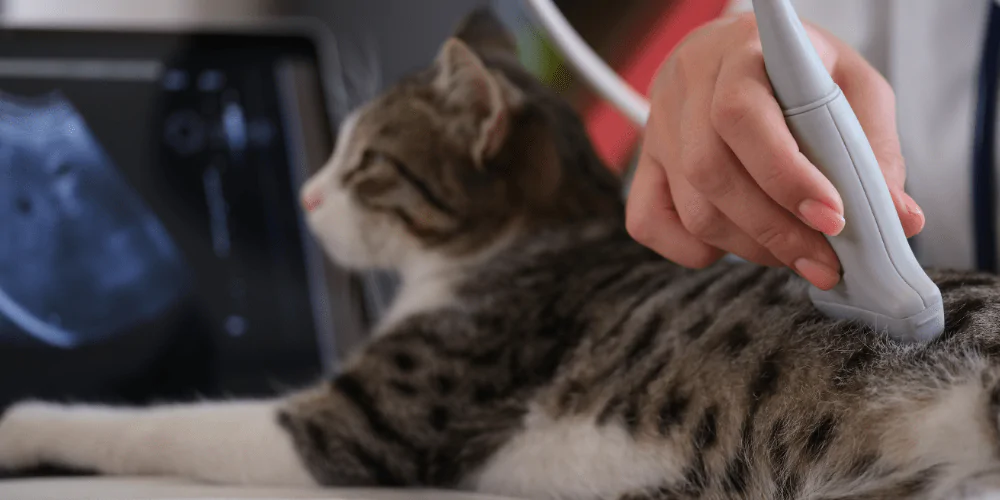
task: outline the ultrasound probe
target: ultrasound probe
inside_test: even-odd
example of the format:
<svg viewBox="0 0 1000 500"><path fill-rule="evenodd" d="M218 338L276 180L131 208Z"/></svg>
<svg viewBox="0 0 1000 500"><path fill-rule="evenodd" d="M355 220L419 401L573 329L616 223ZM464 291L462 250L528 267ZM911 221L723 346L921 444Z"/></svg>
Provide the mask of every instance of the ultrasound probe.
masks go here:
<svg viewBox="0 0 1000 500"><path fill-rule="evenodd" d="M802 152L832 183L843 199L846 225L840 235L827 238L842 264L842 280L829 292L811 286L809 295L817 309L832 318L859 321L902 342L926 342L937 338L944 331L944 312L940 291L918 263L909 245L874 153L851 106L824 66L789 0L753 0L767 73L788 125ZM644 126L648 115L648 104L597 57L570 26L550 0L527 0L539 21L568 60L599 92L640 126Z"/></svg>

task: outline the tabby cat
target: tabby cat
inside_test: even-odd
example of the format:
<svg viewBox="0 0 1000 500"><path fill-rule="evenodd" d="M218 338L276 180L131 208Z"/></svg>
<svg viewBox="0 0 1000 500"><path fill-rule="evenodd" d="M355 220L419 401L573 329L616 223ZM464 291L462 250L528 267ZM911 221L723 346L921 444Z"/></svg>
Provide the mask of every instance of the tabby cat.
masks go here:
<svg viewBox="0 0 1000 500"><path fill-rule="evenodd" d="M331 485L453 488L538 499L897 499L988 498L1000 490L1000 281L991 276L933 271L947 306L947 333L929 346L901 346L857 324L827 319L810 307L804 283L788 271L727 262L699 271L684 270L635 243L625 231L619 181L598 160L573 109L518 66L512 39L487 11L476 11L447 42L431 67L401 82L351 116L344 125L333 158L302 190L312 229L336 262L354 268L390 268L403 276L402 292L368 346L338 376L279 400L217 402L132 409L29 403L13 406L0 421L0 467L17 468L45 463L117 474L179 475L212 482L260 485Z"/></svg>

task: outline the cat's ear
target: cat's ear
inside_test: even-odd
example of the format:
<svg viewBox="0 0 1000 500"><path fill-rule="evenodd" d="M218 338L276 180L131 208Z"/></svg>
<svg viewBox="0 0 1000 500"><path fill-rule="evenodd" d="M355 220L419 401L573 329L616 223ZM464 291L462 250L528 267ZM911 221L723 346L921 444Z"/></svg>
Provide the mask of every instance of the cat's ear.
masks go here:
<svg viewBox="0 0 1000 500"><path fill-rule="evenodd" d="M494 55L506 55L517 58L517 46L515 38L503 23L495 14L493 10L487 7L479 7L466 16L458 26L453 37L461 40L478 53L488 53Z"/></svg>
<svg viewBox="0 0 1000 500"><path fill-rule="evenodd" d="M476 54L461 40L451 38L443 46L436 59L437 74L434 84L438 91L449 103L457 108L469 111L474 118L477 134L471 154L476 165L481 168L500 151L509 134L511 111L519 98L519 92L503 78L491 73Z"/></svg>

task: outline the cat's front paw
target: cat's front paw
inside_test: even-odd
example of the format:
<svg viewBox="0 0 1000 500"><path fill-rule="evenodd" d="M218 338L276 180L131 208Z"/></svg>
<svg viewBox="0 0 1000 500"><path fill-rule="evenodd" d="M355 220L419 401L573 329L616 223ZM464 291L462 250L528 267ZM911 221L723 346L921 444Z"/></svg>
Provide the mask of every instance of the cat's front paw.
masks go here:
<svg viewBox="0 0 1000 500"><path fill-rule="evenodd" d="M0 470L13 471L35 467L46 462L45 449L53 439L58 439L58 432L53 428L60 409L54 405L32 402L14 405L0 415Z"/></svg>

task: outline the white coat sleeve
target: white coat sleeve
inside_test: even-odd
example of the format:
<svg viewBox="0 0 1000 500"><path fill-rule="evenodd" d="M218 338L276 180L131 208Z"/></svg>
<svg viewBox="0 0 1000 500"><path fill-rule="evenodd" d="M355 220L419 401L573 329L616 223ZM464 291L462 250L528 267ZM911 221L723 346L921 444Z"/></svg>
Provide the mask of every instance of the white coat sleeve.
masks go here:
<svg viewBox="0 0 1000 500"><path fill-rule="evenodd" d="M890 2L871 2L871 0L840 0L833 2L826 0L793 0L793 4L804 19L821 26L862 54L876 69L885 74L889 63L888 35L891 31L891 18L889 10ZM752 12L752 0L729 0L726 13Z"/></svg>

